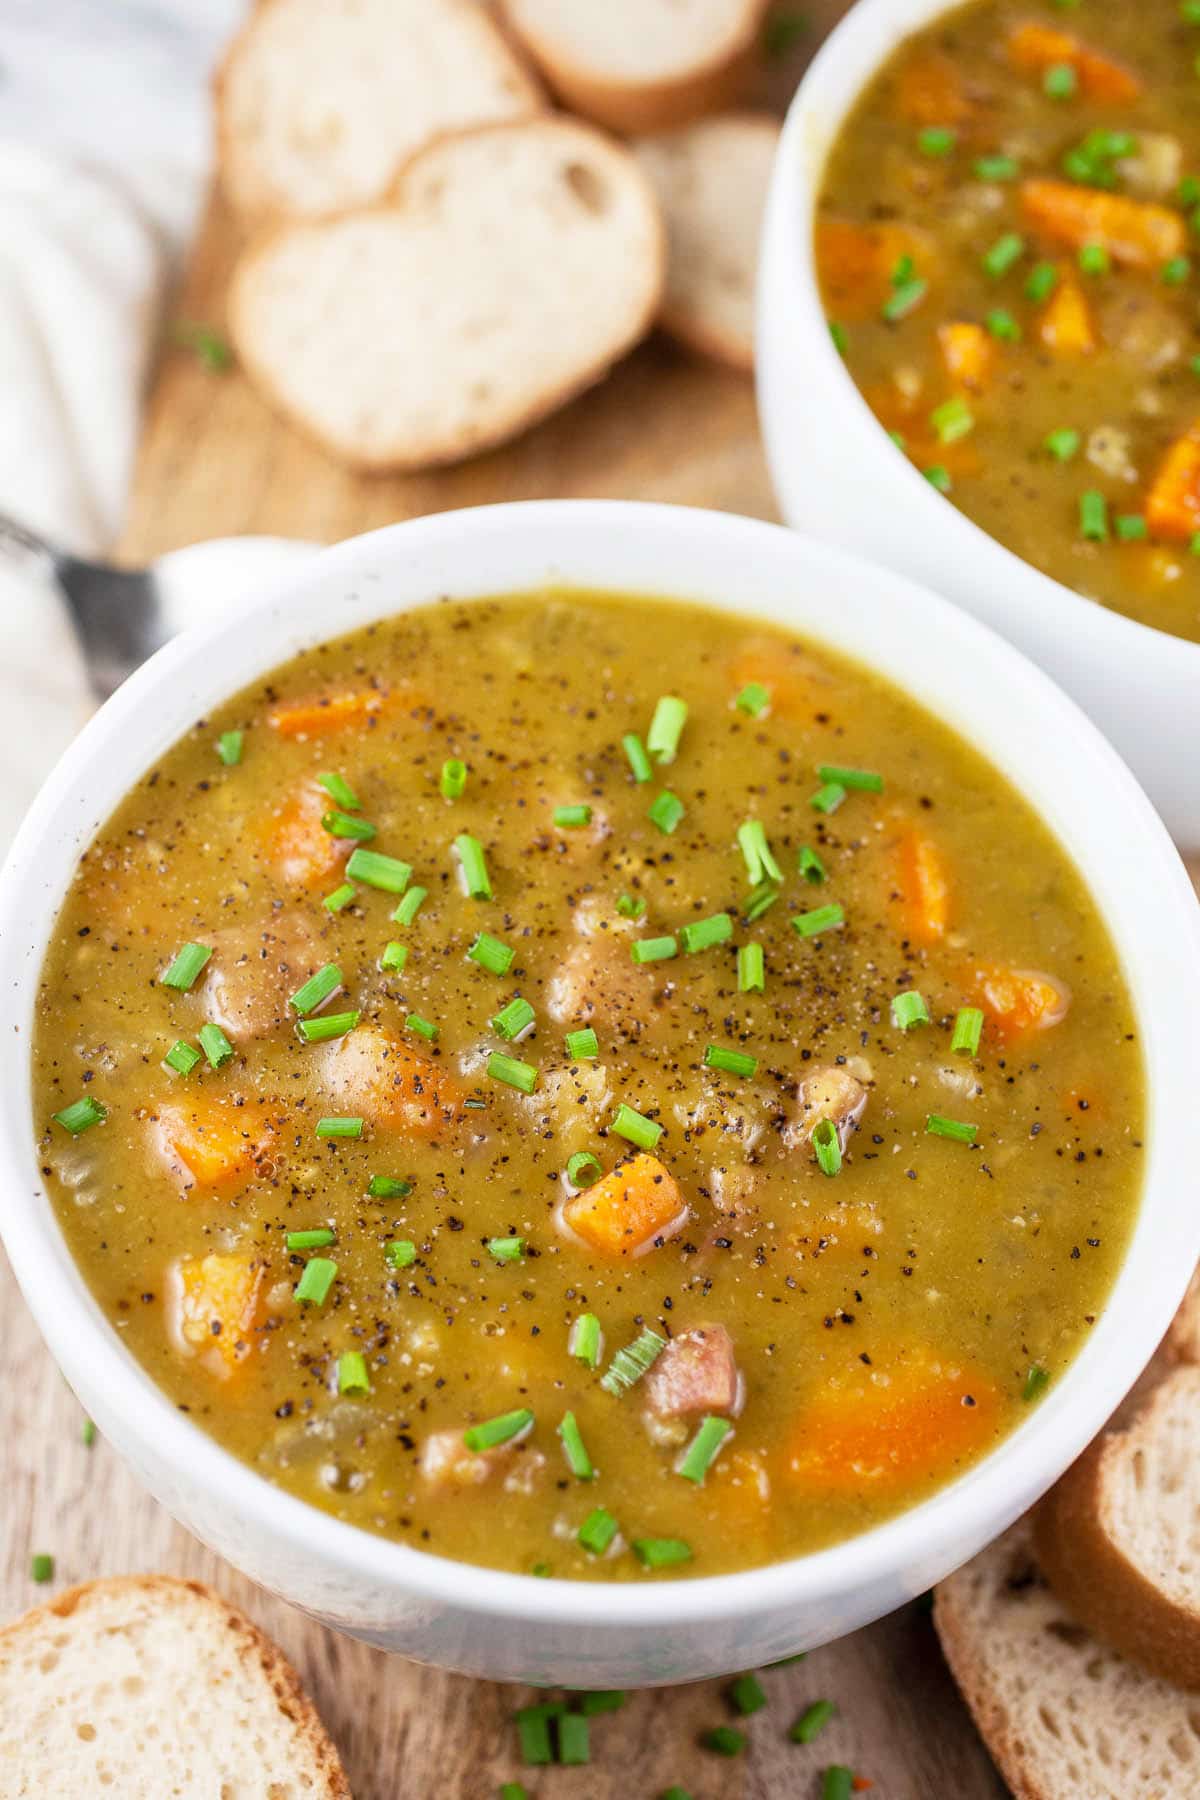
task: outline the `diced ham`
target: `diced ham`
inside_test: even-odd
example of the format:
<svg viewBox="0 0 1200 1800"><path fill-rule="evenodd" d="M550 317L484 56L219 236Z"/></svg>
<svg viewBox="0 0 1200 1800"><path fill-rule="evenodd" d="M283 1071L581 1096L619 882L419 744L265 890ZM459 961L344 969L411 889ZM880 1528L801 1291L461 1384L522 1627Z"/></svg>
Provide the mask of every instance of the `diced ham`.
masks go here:
<svg viewBox="0 0 1200 1800"><path fill-rule="evenodd" d="M695 1327L670 1341L645 1378L645 1394L648 1410L660 1419L707 1413L735 1415L740 1411L744 1397L743 1383L735 1362L733 1341L721 1324Z"/></svg>
<svg viewBox="0 0 1200 1800"><path fill-rule="evenodd" d="M545 1466L545 1459L540 1452L524 1449L519 1439L483 1452L472 1452L464 1445L462 1428L451 1428L431 1434L423 1441L420 1466L422 1478L433 1488L458 1489L482 1485L505 1470L504 1491L526 1493L531 1491Z"/></svg>
<svg viewBox="0 0 1200 1800"><path fill-rule="evenodd" d="M235 1042L261 1038L293 1019L288 1006L289 998L324 961L319 942L306 918L295 912L272 913L260 927L234 926L210 935L213 952L201 992L206 1015L218 1023Z"/></svg>
<svg viewBox="0 0 1200 1800"><path fill-rule="evenodd" d="M850 1137L861 1121L868 1099L867 1087L841 1065L826 1065L811 1070L800 1083L797 1093L798 1115L789 1126L786 1135L789 1144L806 1143L819 1122L827 1118L835 1127L840 1148L845 1151Z"/></svg>
<svg viewBox="0 0 1200 1800"><path fill-rule="evenodd" d="M661 964L636 965L630 952L633 935L621 923L598 922L581 908L576 924L579 935L564 954L548 985L547 1006L554 1020L569 1027L590 1023L603 1028L607 1035L635 1039L641 1034L666 981Z"/></svg>

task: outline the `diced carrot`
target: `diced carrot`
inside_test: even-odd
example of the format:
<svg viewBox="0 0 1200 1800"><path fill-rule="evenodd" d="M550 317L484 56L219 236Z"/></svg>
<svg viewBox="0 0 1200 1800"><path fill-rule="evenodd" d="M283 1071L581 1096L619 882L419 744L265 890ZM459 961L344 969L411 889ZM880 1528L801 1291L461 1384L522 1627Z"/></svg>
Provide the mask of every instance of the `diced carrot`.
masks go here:
<svg viewBox="0 0 1200 1800"><path fill-rule="evenodd" d="M955 383L973 392L980 392L987 386L995 367L997 343L982 326L970 321L951 321L938 326L938 339L947 372Z"/></svg>
<svg viewBox="0 0 1200 1800"><path fill-rule="evenodd" d="M976 971L975 986L979 1004L992 1022L992 1037L1005 1042L1032 1032L1050 1028L1060 1023L1070 1009L1071 995L1066 985L1052 976L1039 971L993 967Z"/></svg>
<svg viewBox="0 0 1200 1800"><path fill-rule="evenodd" d="M570 1199L563 1208L563 1219L568 1229L594 1249L611 1256L639 1255L674 1235L686 1221L689 1208L672 1176L659 1159L645 1152L638 1152L590 1187Z"/></svg>
<svg viewBox="0 0 1200 1800"><path fill-rule="evenodd" d="M1030 226L1048 240L1077 250L1088 244L1102 246L1116 262L1139 268L1153 268L1182 253L1186 243L1186 225L1181 215L1157 203L1137 201L1124 195L1048 178L1031 178L1021 183L1020 196L1023 213Z"/></svg>
<svg viewBox="0 0 1200 1800"><path fill-rule="evenodd" d="M1170 446L1151 483L1145 502L1145 516L1150 532L1173 541L1189 541L1200 529L1200 420L1189 431Z"/></svg>
<svg viewBox="0 0 1200 1800"><path fill-rule="evenodd" d="M942 853L934 840L914 826L904 832L898 843L896 853L896 881L903 900L903 928L906 937L925 945L937 943L944 937L949 922L950 906L950 885Z"/></svg>
<svg viewBox="0 0 1200 1800"><path fill-rule="evenodd" d="M894 381L862 390L863 398L883 428L898 438L905 453L916 466L923 469L939 464L954 476L968 477L979 472L980 460L972 436L964 436L947 443L939 439L930 423L930 415L934 402L922 394L908 395Z"/></svg>
<svg viewBox="0 0 1200 1800"><path fill-rule="evenodd" d="M1039 22L1028 21L1014 27L1008 38L1008 55L1015 68L1041 76L1052 67L1065 64L1074 70L1080 87L1088 98L1103 103L1126 104L1140 96L1143 86L1141 80L1123 65L1088 47L1072 34Z"/></svg>
<svg viewBox="0 0 1200 1800"><path fill-rule="evenodd" d="M927 278L932 261L932 251L924 234L896 222L864 224L836 216L818 220L815 237L816 260L828 311L841 322L859 320L876 315L891 291L893 273L903 258L910 258L916 273Z"/></svg>
<svg viewBox="0 0 1200 1800"><path fill-rule="evenodd" d="M827 671L805 655L791 653L782 658L777 650L750 640L729 665L729 680L731 699L747 685L760 684L769 691L771 713L786 717L795 717L820 711L831 698L833 684Z"/></svg>
<svg viewBox="0 0 1200 1800"><path fill-rule="evenodd" d="M153 1120L159 1154L171 1168L185 1176L185 1186L222 1190L245 1180L261 1157L272 1134L269 1124L250 1108L228 1105L208 1099L159 1106Z"/></svg>
<svg viewBox="0 0 1200 1800"><path fill-rule="evenodd" d="M969 96L964 88L959 64L947 55L935 51L914 56L900 71L896 91L896 104L899 117L916 126L957 126L969 121L974 109Z"/></svg>
<svg viewBox="0 0 1200 1800"><path fill-rule="evenodd" d="M875 1786L872 1780L863 1776L854 1776L852 1780L852 1792L865 1792L870 1790Z"/></svg>
<svg viewBox="0 0 1200 1800"><path fill-rule="evenodd" d="M1081 285L1069 268L1065 266L1060 270L1058 284L1039 317L1037 329L1041 342L1057 356L1074 356L1091 354L1098 348L1099 336L1090 305Z"/></svg>
<svg viewBox="0 0 1200 1800"><path fill-rule="evenodd" d="M914 1484L947 1478L956 1466L972 1460L995 1434L999 1420L1000 1392L985 1371L921 1345L909 1352L887 1356L873 1350L870 1369L858 1363L825 1379L800 1410L785 1457L785 1474L809 1498L889 1497Z"/></svg>
<svg viewBox="0 0 1200 1800"><path fill-rule="evenodd" d="M322 818L331 807L330 799L313 783L305 783L280 803L271 814L266 833L266 855L280 884L287 887L314 887L329 882L340 870L352 846L347 840L336 838L323 828Z"/></svg>
<svg viewBox="0 0 1200 1800"><path fill-rule="evenodd" d="M303 739L326 736L354 727L366 726L384 710L387 696L375 688L336 692L276 705L268 714L268 724L283 737Z"/></svg>
<svg viewBox="0 0 1200 1800"><path fill-rule="evenodd" d="M460 1115L466 1094L453 1073L440 1063L413 1049L379 1026L365 1025L325 1048L320 1070L327 1090L345 1113L363 1116L371 1127L425 1140L437 1140Z"/></svg>
<svg viewBox="0 0 1200 1800"><path fill-rule="evenodd" d="M211 1372L227 1380L251 1353L251 1334L259 1320L260 1302L265 1270L248 1255L211 1253L196 1259L183 1259L175 1266L169 1286L169 1325L177 1342L199 1356Z"/></svg>

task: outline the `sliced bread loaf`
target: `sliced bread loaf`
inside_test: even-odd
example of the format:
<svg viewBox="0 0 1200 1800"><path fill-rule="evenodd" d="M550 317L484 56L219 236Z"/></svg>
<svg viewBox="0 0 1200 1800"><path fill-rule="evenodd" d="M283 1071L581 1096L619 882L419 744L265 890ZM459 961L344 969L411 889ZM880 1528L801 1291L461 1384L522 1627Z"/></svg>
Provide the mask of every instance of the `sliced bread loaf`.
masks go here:
<svg viewBox="0 0 1200 1800"><path fill-rule="evenodd" d="M364 470L412 469L456 461L517 434L601 377L650 327L661 299L665 262L664 233L656 202L632 155L589 127L557 116L442 139L416 157L399 178L394 205L352 212L329 221L286 226L248 250L234 274L229 319L242 364L280 408L340 459Z"/></svg>
<svg viewBox="0 0 1200 1800"><path fill-rule="evenodd" d="M1200 1365L1200 1272L1196 1272L1164 1340L1162 1352L1170 1362Z"/></svg>
<svg viewBox="0 0 1200 1800"><path fill-rule="evenodd" d="M502 0L502 18L537 64L554 91L571 110L621 133L648 132L670 127L739 102L755 64L768 0L549 0Z"/></svg>
<svg viewBox="0 0 1200 1800"><path fill-rule="evenodd" d="M105 1579L69 1590L0 1630L0 1790L7 1800L38 1800L108 1794L127 1800L166 1800L166 1796L205 1796L217 1800L351 1800L351 1791L335 1749L294 1672L275 1646L242 1614L199 1583L152 1575Z"/></svg>
<svg viewBox="0 0 1200 1800"><path fill-rule="evenodd" d="M384 194L400 166L426 142L441 134L500 119L528 116L543 106L540 89L476 0L265 0L253 13L230 49L216 83L218 154L222 181L236 208L249 215L313 216L373 202Z"/></svg>
<svg viewBox="0 0 1200 1800"><path fill-rule="evenodd" d="M697 350L747 372L753 369L756 279L763 212L780 129L777 121L767 114L728 114L636 140L633 148L662 205L668 233L667 283L660 320L666 329Z"/></svg>
<svg viewBox="0 0 1200 1800"><path fill-rule="evenodd" d="M1096 1641L1065 1607L1037 1572L1029 1522L1023 1521L936 1589L934 1620L948 1662L988 1747L1017 1800L1177 1800L1200 1792L1200 1744L1194 1699Z"/></svg>
<svg viewBox="0 0 1200 1800"><path fill-rule="evenodd" d="M1038 1561L1061 1599L1088 1629L1163 1678L1189 1688L1200 1688L1200 1484L1196 1476L1200 1436L1200 1369L1183 1366L1165 1376L1128 1428L1103 1433L1053 1488L1036 1513L1035 1536Z"/></svg>

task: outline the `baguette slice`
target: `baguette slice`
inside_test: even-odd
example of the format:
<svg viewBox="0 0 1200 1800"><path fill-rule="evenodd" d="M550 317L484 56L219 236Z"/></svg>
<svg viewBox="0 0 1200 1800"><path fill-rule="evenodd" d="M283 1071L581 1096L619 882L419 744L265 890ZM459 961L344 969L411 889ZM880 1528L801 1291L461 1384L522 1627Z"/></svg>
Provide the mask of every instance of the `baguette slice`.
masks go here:
<svg viewBox="0 0 1200 1800"><path fill-rule="evenodd" d="M1169 1363L1200 1365L1200 1271L1193 1278L1165 1338L1162 1348Z"/></svg>
<svg viewBox="0 0 1200 1800"><path fill-rule="evenodd" d="M1054 1487L1036 1514L1035 1535L1038 1560L1061 1599L1091 1631L1162 1678L1188 1688L1200 1688L1200 1482L1196 1479L1200 1445L1200 1369L1180 1366L1165 1377L1127 1429L1104 1432Z"/></svg>
<svg viewBox="0 0 1200 1800"><path fill-rule="evenodd" d="M291 1666L251 1621L202 1584L151 1574L102 1580L70 1589L0 1630L0 1789L6 1800L39 1800L109 1794L124 1800L163 1800L172 1795L252 1800L351 1800L351 1791L334 1747Z"/></svg>
<svg viewBox="0 0 1200 1800"><path fill-rule="evenodd" d="M311 217L382 199L400 167L425 143L442 134L497 120L527 116L543 108L541 91L484 10L471 0L267 0L251 16L229 51L216 82L218 158L224 186L237 209L250 216Z"/></svg>
<svg viewBox="0 0 1200 1800"><path fill-rule="evenodd" d="M456 461L514 436L593 383L650 328L661 298L665 263L664 231L654 196L631 155L591 128L556 116L487 128L436 143L414 159L399 179L395 205L349 213L333 220L286 226L247 252L235 271L230 304L231 329L243 365L282 411L344 462L363 470L416 469Z"/></svg>
<svg viewBox="0 0 1200 1800"><path fill-rule="evenodd" d="M753 370L755 303L759 242L769 180L780 133L779 122L767 114L729 114L637 140L633 148L662 205L668 232L667 282L660 320L666 329L691 347L745 372Z"/></svg>
<svg viewBox="0 0 1200 1800"><path fill-rule="evenodd" d="M621 133L651 132L678 125L739 102L755 65L768 0L502 0L502 18L569 109Z"/></svg>
<svg viewBox="0 0 1200 1800"><path fill-rule="evenodd" d="M1194 1699L1097 1642L1069 1613L1038 1573L1033 1556L1030 1522L1025 1519L936 1589L934 1619L945 1656L989 1750L1017 1800L1177 1800L1200 1793L1200 1748Z"/></svg>

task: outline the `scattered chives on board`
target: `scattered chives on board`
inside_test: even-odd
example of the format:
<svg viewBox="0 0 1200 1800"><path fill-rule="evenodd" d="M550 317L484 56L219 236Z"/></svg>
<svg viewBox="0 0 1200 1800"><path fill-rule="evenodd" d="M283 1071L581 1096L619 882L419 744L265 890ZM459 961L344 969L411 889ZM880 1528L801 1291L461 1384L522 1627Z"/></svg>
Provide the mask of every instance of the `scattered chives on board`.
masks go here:
<svg viewBox="0 0 1200 1800"><path fill-rule="evenodd" d="M686 809L678 797L669 790L663 789L647 811L647 817L665 835L671 835L685 816Z"/></svg>
<svg viewBox="0 0 1200 1800"><path fill-rule="evenodd" d="M747 1079L753 1078L757 1071L758 1065L757 1058L746 1053L711 1043L706 1046L704 1054L704 1063L705 1067Z"/></svg>
<svg viewBox="0 0 1200 1800"><path fill-rule="evenodd" d="M685 925L679 930L679 940L685 953L694 953L727 941L733 936L733 919L726 911Z"/></svg>
<svg viewBox="0 0 1200 1800"><path fill-rule="evenodd" d="M738 947L737 958L738 988L742 992L762 992L765 988L764 952L761 943L748 943Z"/></svg>
<svg viewBox="0 0 1200 1800"><path fill-rule="evenodd" d="M326 1301L338 1272L338 1264L333 1260L322 1257L313 1257L307 1262L294 1291L296 1299L320 1306Z"/></svg>
<svg viewBox="0 0 1200 1800"><path fill-rule="evenodd" d="M93 1420L85 1418L83 1422L81 1433L81 1440L86 1449L94 1446L97 1436L97 1428Z"/></svg>
<svg viewBox="0 0 1200 1800"><path fill-rule="evenodd" d="M969 1145L975 1144L978 1129L974 1124L957 1121L938 1114L928 1114L926 1122L926 1133Z"/></svg>
<svg viewBox="0 0 1200 1800"><path fill-rule="evenodd" d="M329 1116L318 1119L316 1127L316 1137L323 1139L359 1139L363 1136L364 1118L357 1116Z"/></svg>
<svg viewBox="0 0 1200 1800"><path fill-rule="evenodd" d="M409 950L408 946L396 940L390 940L385 946L379 961L379 967L382 972L397 973L402 971L407 961Z"/></svg>
<svg viewBox="0 0 1200 1800"><path fill-rule="evenodd" d="M225 767L236 767L242 760L244 745L244 732L240 730L230 730L220 734L216 742L217 757Z"/></svg>
<svg viewBox="0 0 1200 1800"><path fill-rule="evenodd" d="M326 1248L335 1243L335 1233L332 1228L324 1227L288 1232L285 1237L285 1244L289 1252Z"/></svg>
<svg viewBox="0 0 1200 1800"><path fill-rule="evenodd" d="M826 815L832 814L840 807L847 797L847 790L841 783L832 782L823 784L810 798L810 805L816 810Z"/></svg>
<svg viewBox="0 0 1200 1800"><path fill-rule="evenodd" d="M829 1118L823 1118L815 1125L810 1137L818 1165L824 1175L832 1177L840 1173L843 1160L841 1147L837 1128Z"/></svg>
<svg viewBox="0 0 1200 1800"><path fill-rule="evenodd" d="M534 1422L534 1413L525 1407L497 1416L466 1429L463 1434L464 1445L470 1451L477 1454L513 1441L528 1432Z"/></svg>
<svg viewBox="0 0 1200 1800"><path fill-rule="evenodd" d="M179 1039L171 1046L163 1059L163 1066L178 1074L185 1076L189 1074L202 1059L200 1051L184 1040Z"/></svg>
<svg viewBox="0 0 1200 1800"><path fill-rule="evenodd" d="M95 1125L104 1122L107 1116L105 1107L90 1096L85 1096L52 1115L53 1119L73 1136L78 1136Z"/></svg>
<svg viewBox="0 0 1200 1800"><path fill-rule="evenodd" d="M730 1686L729 1695L731 1703L738 1714L742 1716L750 1716L765 1707L767 1703L767 1696L756 1675L750 1671L736 1678Z"/></svg>
<svg viewBox="0 0 1200 1800"><path fill-rule="evenodd" d="M535 1011L530 1002L522 996L515 996L491 1018L490 1023L493 1030L506 1041L517 1041L535 1022Z"/></svg>
<svg viewBox="0 0 1200 1800"><path fill-rule="evenodd" d="M413 1185L409 1180L378 1175L371 1175L366 1191L369 1197L380 1199L394 1199L407 1197L412 1191Z"/></svg>
<svg viewBox="0 0 1200 1800"><path fill-rule="evenodd" d="M640 738L636 733L626 733L622 739L622 744L636 783L642 784L651 780L653 772L652 765Z"/></svg>
<svg viewBox="0 0 1200 1800"><path fill-rule="evenodd" d="M427 1041L431 1042L437 1039L439 1029L437 1024L421 1015L414 1012L407 1015L405 1019L406 1028L416 1033Z"/></svg>
<svg viewBox="0 0 1200 1800"><path fill-rule="evenodd" d="M416 1260L416 1245L410 1240L390 1240L385 1247L385 1259L391 1268L398 1270L411 1266Z"/></svg>
<svg viewBox="0 0 1200 1800"><path fill-rule="evenodd" d="M160 978L160 985L179 991L189 991L213 954L212 948L196 943L187 943L182 946Z"/></svg>
<svg viewBox="0 0 1200 1800"><path fill-rule="evenodd" d="M1040 1396L1049 1384L1050 1380L1049 1372L1040 1364L1032 1364L1028 1371L1022 1392L1022 1399L1026 1402L1031 1402Z"/></svg>
<svg viewBox="0 0 1200 1800"><path fill-rule="evenodd" d="M583 1766L590 1762L590 1741L588 1719L578 1712L564 1711L557 1720L558 1751L558 1763L563 1766Z"/></svg>
<svg viewBox="0 0 1200 1800"><path fill-rule="evenodd" d="M312 976L290 997L289 1004L300 1016L310 1014L343 985L342 971L335 963L327 963Z"/></svg>
<svg viewBox="0 0 1200 1800"><path fill-rule="evenodd" d="M852 1800L854 1789L854 1779L852 1770L843 1765L832 1765L823 1770L821 1800Z"/></svg>
<svg viewBox="0 0 1200 1800"><path fill-rule="evenodd" d="M497 1237L487 1240L487 1248L491 1256L499 1263L514 1263L524 1260L525 1240L519 1236Z"/></svg>
<svg viewBox="0 0 1200 1800"><path fill-rule="evenodd" d="M603 1172L599 1159L591 1151L580 1151L572 1154L568 1159L565 1171L567 1179L573 1187L579 1190L591 1185L600 1178Z"/></svg>
<svg viewBox="0 0 1200 1800"><path fill-rule="evenodd" d="M821 783L839 785L847 789L880 793L884 791L884 777L876 771L825 764L820 764L816 771Z"/></svg>
<svg viewBox="0 0 1200 1800"><path fill-rule="evenodd" d="M578 1423L573 1412L567 1411L557 1429L568 1465L578 1480L587 1481L594 1479L595 1471L584 1443Z"/></svg>
<svg viewBox="0 0 1200 1800"><path fill-rule="evenodd" d="M535 1066L516 1058L499 1053L493 1053L489 1056L486 1072L492 1079L514 1088L527 1095L532 1094L537 1086L538 1071Z"/></svg>
<svg viewBox="0 0 1200 1800"><path fill-rule="evenodd" d="M401 896L407 887L412 874L411 866L399 859L382 853L356 848L347 861L346 872L348 877L373 888Z"/></svg>
<svg viewBox="0 0 1200 1800"><path fill-rule="evenodd" d="M745 1734L729 1726L717 1726L703 1733L700 1740L702 1746L726 1757L732 1757L741 1753L747 1742Z"/></svg>
<svg viewBox="0 0 1200 1800"><path fill-rule="evenodd" d="M805 845L798 851L797 868L806 881L813 885L822 885L827 878L827 871L821 859L810 846Z"/></svg>
<svg viewBox="0 0 1200 1800"><path fill-rule="evenodd" d="M467 765L459 759L448 759L443 762L440 774L440 791L446 800L457 800L465 791L468 773Z"/></svg>
<svg viewBox="0 0 1200 1800"><path fill-rule="evenodd" d="M480 931L465 955L491 975L502 976L508 973L516 957L515 949L488 933Z"/></svg>
<svg viewBox="0 0 1200 1800"><path fill-rule="evenodd" d="M553 814L553 823L557 829L575 829L585 827L591 823L592 811L591 805L584 803L566 805L556 808Z"/></svg>
<svg viewBox="0 0 1200 1800"><path fill-rule="evenodd" d="M623 1102L618 1105L610 1127L616 1134L633 1143L643 1150L651 1150L656 1146L664 1128Z"/></svg>
<svg viewBox="0 0 1200 1800"><path fill-rule="evenodd" d="M666 1339L649 1327L645 1327L631 1343L616 1351L607 1371L601 1379L601 1386L612 1395L620 1397L642 1378L666 1346Z"/></svg>
<svg viewBox="0 0 1200 1800"><path fill-rule="evenodd" d="M585 1027L566 1033L565 1043L568 1056L572 1061L596 1060L599 1055L599 1044L597 1034L593 1028Z"/></svg>
<svg viewBox="0 0 1200 1800"><path fill-rule="evenodd" d="M951 1053L976 1056L979 1050L984 1022L984 1015L981 1009L967 1007L959 1010L956 1016L950 1046Z"/></svg>
<svg viewBox="0 0 1200 1800"><path fill-rule="evenodd" d="M520 1750L524 1763L529 1766L549 1765L553 1760L549 1721L552 1714L544 1707L532 1707L519 1710L515 1715Z"/></svg>
<svg viewBox="0 0 1200 1800"><path fill-rule="evenodd" d="M586 1518L577 1535L577 1540L584 1549L597 1556L604 1554L617 1534L619 1528L617 1519L603 1507L597 1507Z"/></svg>
<svg viewBox="0 0 1200 1800"><path fill-rule="evenodd" d="M361 802L351 785L339 772L325 772L317 777L318 783L332 799L336 807L347 813L352 813L361 810Z"/></svg>
<svg viewBox="0 0 1200 1800"><path fill-rule="evenodd" d="M891 1002L891 1016L893 1024L899 1029L908 1031L918 1026L929 1024L930 1018L926 1002L921 994L913 990L907 990L894 995Z"/></svg>
<svg viewBox="0 0 1200 1800"><path fill-rule="evenodd" d="M54 1557L48 1553L36 1553L31 1557L30 1571L31 1577L34 1582L41 1584L47 1583L53 1579L55 1568Z"/></svg>
<svg viewBox="0 0 1200 1800"><path fill-rule="evenodd" d="M218 1070L234 1057L234 1046L220 1026L210 1020L202 1026L198 1034L199 1043L211 1068Z"/></svg>
<svg viewBox="0 0 1200 1800"><path fill-rule="evenodd" d="M722 1445L734 1429L730 1420L714 1415L706 1415L676 1465L676 1473L697 1485L703 1485L707 1472L716 1458Z"/></svg>
<svg viewBox="0 0 1200 1800"><path fill-rule="evenodd" d="M783 873L770 848L763 823L757 819L748 819L738 827L736 838L744 858L749 881L753 887L765 881L783 882Z"/></svg>
<svg viewBox="0 0 1200 1800"><path fill-rule="evenodd" d="M573 1322L568 1335L568 1354L592 1370L597 1369L603 1350L603 1334L599 1320L594 1314L585 1313L578 1316Z"/></svg>
<svg viewBox="0 0 1200 1800"><path fill-rule="evenodd" d="M639 965L673 958L677 953L678 945L674 935L664 935L653 938L639 939L632 942L630 947L632 960Z"/></svg>
<svg viewBox="0 0 1200 1800"><path fill-rule="evenodd" d="M478 899L491 899L493 894L482 844L470 833L460 833L452 843L458 857L463 884L468 897Z"/></svg>
<svg viewBox="0 0 1200 1800"><path fill-rule="evenodd" d="M347 1011L336 1014L327 1014L298 1020L296 1030L304 1043L315 1043L329 1041L346 1035L357 1027L361 1016L360 1011Z"/></svg>
<svg viewBox="0 0 1200 1800"><path fill-rule="evenodd" d="M835 1704L826 1698L811 1703L791 1726L788 1735L792 1742L803 1744L810 1744L828 1724L836 1712Z"/></svg>
<svg viewBox="0 0 1200 1800"><path fill-rule="evenodd" d="M752 717L760 718L767 712L770 702L770 692L766 686L758 682L749 682L737 695L734 703L737 708Z"/></svg>
<svg viewBox="0 0 1200 1800"><path fill-rule="evenodd" d="M365 1358L361 1352L352 1350L341 1353L338 1358L337 1373L338 1393L345 1395L364 1395L372 1391Z"/></svg>
<svg viewBox="0 0 1200 1800"><path fill-rule="evenodd" d="M321 822L323 827L330 835L340 839L354 840L360 843L370 842L377 834L377 829L371 822L340 810L335 809L323 815Z"/></svg>
<svg viewBox="0 0 1200 1800"><path fill-rule="evenodd" d="M825 906L813 909L792 917L792 925L799 935L805 938L812 938L826 931L841 928L845 925L845 913L840 903L831 903Z"/></svg>
<svg viewBox="0 0 1200 1800"><path fill-rule="evenodd" d="M640 918L646 913L646 901L640 897L635 897L627 893L621 893L616 902L616 911L620 916L635 920Z"/></svg>
<svg viewBox="0 0 1200 1800"><path fill-rule="evenodd" d="M412 925L421 906L427 895L427 890L419 886L414 886L408 889L391 915L392 921L407 927Z"/></svg>
<svg viewBox="0 0 1200 1800"><path fill-rule="evenodd" d="M768 911L781 897L783 887L779 884L769 881L762 881L755 886L748 895L743 905L743 917L747 924L754 923Z"/></svg>
<svg viewBox="0 0 1200 1800"><path fill-rule="evenodd" d="M689 1545L682 1540L670 1538L643 1538L633 1540L633 1550L646 1568L656 1569L679 1565L692 1560L693 1553Z"/></svg>
<svg viewBox="0 0 1200 1800"><path fill-rule="evenodd" d="M352 884L348 882L343 884L326 896L322 902L323 907L328 911L336 913L341 911L356 898L357 890Z"/></svg>
<svg viewBox="0 0 1200 1800"><path fill-rule="evenodd" d="M658 700L646 738L646 750L661 766L674 761L684 726L688 716L688 706L681 698L667 695Z"/></svg>

